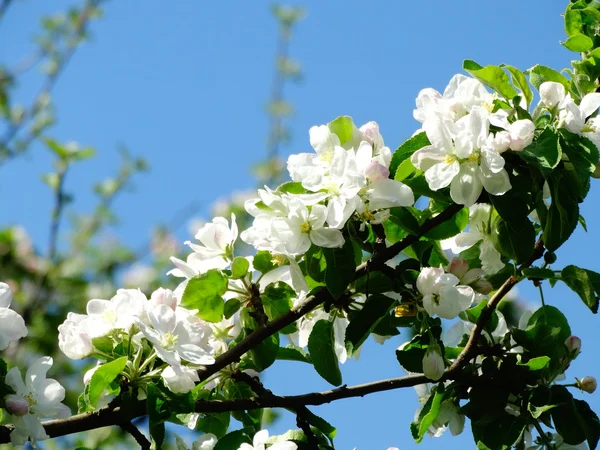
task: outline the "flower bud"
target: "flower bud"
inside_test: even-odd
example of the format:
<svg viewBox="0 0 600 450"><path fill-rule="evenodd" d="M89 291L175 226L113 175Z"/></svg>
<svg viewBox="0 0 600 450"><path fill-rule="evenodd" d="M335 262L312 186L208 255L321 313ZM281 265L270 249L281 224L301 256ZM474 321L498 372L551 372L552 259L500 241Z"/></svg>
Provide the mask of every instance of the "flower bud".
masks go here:
<svg viewBox="0 0 600 450"><path fill-rule="evenodd" d="M5 397L5 401L6 409L10 414L17 416L23 416L29 413L29 404L26 399L19 395L11 394Z"/></svg>
<svg viewBox="0 0 600 450"><path fill-rule="evenodd" d="M581 349L581 340L579 337L575 336L571 336L565 341L565 345L572 356L574 358L580 353Z"/></svg>
<svg viewBox="0 0 600 450"><path fill-rule="evenodd" d="M379 181L388 178L390 174L389 169L378 162L373 160L368 165L365 171L366 176L373 182Z"/></svg>
<svg viewBox="0 0 600 450"><path fill-rule="evenodd" d="M534 123L530 120L524 119L522 120L518 120L510 125L509 129L510 133L511 141L510 148L515 151L522 151L526 147L532 143L534 137L535 127Z"/></svg>
<svg viewBox="0 0 600 450"><path fill-rule="evenodd" d="M384 146L383 139L379 131L379 127L377 123L372 121L363 125L359 129L363 136L362 139L366 141L377 149Z"/></svg>
<svg viewBox="0 0 600 450"><path fill-rule="evenodd" d="M553 264L555 261L556 263L557 258L556 254L553 252L548 252L544 253L544 259L547 264Z"/></svg>
<svg viewBox="0 0 600 450"><path fill-rule="evenodd" d="M447 272L451 273L460 279L469 271L469 265L467 261L463 259L455 257L450 263L447 268Z"/></svg>
<svg viewBox="0 0 600 450"><path fill-rule="evenodd" d="M443 375L445 370L445 366L443 358L437 345L427 347L425 355L423 359L423 367L424 375L428 378L435 381L439 380Z"/></svg>
<svg viewBox="0 0 600 450"><path fill-rule="evenodd" d="M160 288L152 293L151 297L151 301L153 301L155 305L165 304L175 311L178 302L174 292L168 289Z"/></svg>
<svg viewBox="0 0 600 450"><path fill-rule="evenodd" d="M481 294L486 295L490 293L493 289L493 285L487 280L483 279L479 279L472 286L475 291Z"/></svg>
<svg viewBox="0 0 600 450"><path fill-rule="evenodd" d="M559 83L555 82L548 81L541 84L539 88L540 96L540 103L550 109L555 107L560 101L564 99L565 95L565 89L563 85Z"/></svg>
<svg viewBox="0 0 600 450"><path fill-rule="evenodd" d="M580 380L577 380L577 382L579 389L586 392L592 394L590 393L596 392L595 391L597 387L597 382L595 378L591 376L586 376Z"/></svg>

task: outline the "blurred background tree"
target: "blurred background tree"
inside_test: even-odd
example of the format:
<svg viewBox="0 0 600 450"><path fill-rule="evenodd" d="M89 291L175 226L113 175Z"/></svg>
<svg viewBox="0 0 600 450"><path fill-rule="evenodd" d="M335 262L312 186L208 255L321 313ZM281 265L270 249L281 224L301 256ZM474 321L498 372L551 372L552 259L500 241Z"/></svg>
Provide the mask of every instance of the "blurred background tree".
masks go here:
<svg viewBox="0 0 600 450"><path fill-rule="evenodd" d="M197 216L203 205L192 198L169 219L152 227L150 240L138 249L120 241L110 229L128 218L119 216L114 207L120 196L135 187L135 179L151 168L145 158L132 154L124 145L117 148L122 161L114 174L91 186L95 196L95 206L90 213L79 211L72 204L78 192L86 187L69 183L69 175L81 169L79 163L96 157L97 149L72 141L62 142L53 138L53 127L58 120L60 105L54 105L52 92L77 52L85 50L85 44L93 35L94 22L102 19L107 1L87 0L81 4L40 18L41 27L34 39L35 49L15 62L0 60L0 170L5 171L19 158L37 159L31 148L40 143L53 157L52 170L40 176L52 194L53 201L48 222L48 240L46 244L33 241L24 227L18 224L0 228L0 277L11 286L15 295L14 309L22 314L29 328L28 338L7 350L3 356L9 364L23 367L43 354L54 357L54 372L60 374L68 395L65 402L73 411L77 411L77 393L82 390L81 369L90 368L92 363L67 359L58 349L57 330L69 311L77 311L91 298L111 298L118 288L139 288L147 295L160 286L176 288L177 280L165 275L172 265L169 257L186 253L173 233L188 222L192 235L204 222ZM269 119L264 160L255 163L252 172L259 185L280 183L286 173L280 149L290 142L291 134L286 124L295 110L284 96L285 84L302 80L301 65L288 55L294 27L305 16L303 7L273 4L270 11L278 25L274 71L271 92L266 108ZM70 448L80 446L95 448L114 448L131 444L129 434L103 429L42 443L39 448ZM225 216L236 214L241 227L250 220L244 209L244 200L254 193L250 190L221 198L212 205L212 214ZM19 90L20 80L29 74L34 73L40 88L33 97ZM0 5L0 26L12 4L13 0L1 0ZM15 195L19 190L5 190L2 195Z"/></svg>

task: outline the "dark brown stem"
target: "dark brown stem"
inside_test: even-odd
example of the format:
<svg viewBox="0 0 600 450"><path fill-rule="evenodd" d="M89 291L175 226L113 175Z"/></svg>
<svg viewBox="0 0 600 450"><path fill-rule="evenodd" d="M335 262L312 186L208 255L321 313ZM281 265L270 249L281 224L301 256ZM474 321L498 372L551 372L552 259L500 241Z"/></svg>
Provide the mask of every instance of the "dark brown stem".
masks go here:
<svg viewBox="0 0 600 450"><path fill-rule="evenodd" d="M130 434L136 441L140 446L142 450L151 450L151 444L149 440L140 431L135 425L128 421L123 421L118 424L121 429L126 432Z"/></svg>

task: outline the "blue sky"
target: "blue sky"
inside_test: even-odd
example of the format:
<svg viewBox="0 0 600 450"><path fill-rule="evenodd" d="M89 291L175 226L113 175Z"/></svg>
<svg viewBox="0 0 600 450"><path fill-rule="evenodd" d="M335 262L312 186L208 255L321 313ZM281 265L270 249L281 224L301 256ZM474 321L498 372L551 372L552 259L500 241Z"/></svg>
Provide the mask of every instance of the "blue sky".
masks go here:
<svg viewBox="0 0 600 450"><path fill-rule="evenodd" d="M53 92L60 122L48 134L59 140L73 140L97 148L99 156L72 171L66 186L77 197L72 209L88 212L92 207L91 185L113 173L118 164L117 146L122 143L149 161L153 170L135 180L135 190L122 196L114 206L122 222L113 232L136 249L147 240L152 226L165 221L191 200L204 204L197 215L207 215L213 200L232 191L255 186L249 167L264 156L267 119L264 109L271 85L276 29L267 1L210 2L186 0L176 2L120 0L106 3L105 18L92 26L93 39L80 49ZM294 138L286 153L309 151L308 128L347 113L358 123L377 120L388 146L395 148L419 126L412 117L415 95L425 86L442 90L453 74L460 72L463 58L486 64L508 63L524 70L538 63L561 69L575 56L558 45L564 37L561 14L567 2L542 0L446 1L413 2L389 1L366 2L340 1L303 1L309 15L295 31L290 54L301 63L305 74L303 84L286 87L286 97L297 109L291 123ZM417 448L407 428L418 405L415 393L409 388L313 409L339 428L337 442L339 449L436 448L462 449L475 447L468 429L458 438L425 439ZM39 177L51 169L51 158L40 145L34 145L29 155L0 168L0 226L22 223L43 249L48 235L51 195ZM38 28L39 15L61 10L72 2L56 0L50 2L16 1L0 25L0 62L13 63L33 48L28 40ZM575 333L583 338L583 356L572 365L569 376L597 375L594 327L598 321L571 292L559 286L546 292L547 301L565 310ZM384 347L369 342L358 363L350 362L343 367L344 383L352 384L402 375L393 351L402 341L402 336ZM288 394L329 388L314 371L297 363L278 363L265 377L265 382L275 393ZM599 240L578 229L568 247L559 252L558 268L571 263L600 271L595 256ZM600 200L595 185L582 211L591 230L600 228L600 215L593 206ZM37 73L25 76L18 92L24 103L37 92ZM523 286L520 291L535 308L539 301L531 287ZM278 423L274 432L294 426L291 417ZM598 394L585 396L594 409L600 410ZM184 224L177 235L182 241L188 238Z"/></svg>

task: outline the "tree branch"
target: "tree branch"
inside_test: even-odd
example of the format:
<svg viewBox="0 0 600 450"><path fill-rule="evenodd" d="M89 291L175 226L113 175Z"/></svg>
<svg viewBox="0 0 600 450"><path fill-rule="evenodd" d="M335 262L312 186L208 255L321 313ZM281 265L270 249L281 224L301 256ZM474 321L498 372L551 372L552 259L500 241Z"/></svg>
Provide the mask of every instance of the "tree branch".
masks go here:
<svg viewBox="0 0 600 450"><path fill-rule="evenodd" d="M151 443L138 428L129 421L124 421L119 423L119 427L124 431L130 434L140 446L142 450L151 450Z"/></svg>
<svg viewBox="0 0 600 450"><path fill-rule="evenodd" d="M216 412L273 407L295 407L328 403L339 399L366 395L371 393L413 386L431 381L423 375L412 375L410 376L359 385L351 388L343 387L328 391L288 397L273 396L251 399L197 402L197 411L202 412ZM264 340L297 320L331 297L327 289L323 288L314 295L309 297L286 313L253 332L235 346L216 358L215 363L198 369L199 379L203 381L232 363L239 361L242 356ZM113 409L103 408L94 412L76 415L69 418L50 421L43 423L50 438L118 424L122 421L119 408ZM450 218L463 208L459 205L451 205L441 213L423 224L418 235L411 235L374 255L370 264L363 263L356 269L355 280L381 267L389 260L420 239L423 235ZM135 418L146 414L146 406L144 402L138 402L129 409L133 412L128 418ZM0 443L10 442L11 426L2 426L0 430Z"/></svg>

